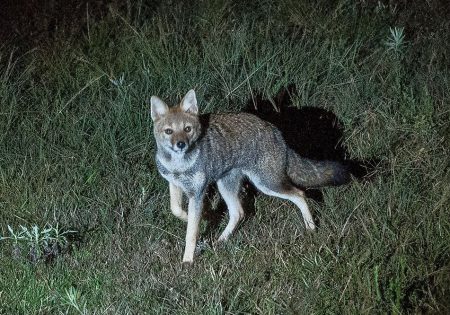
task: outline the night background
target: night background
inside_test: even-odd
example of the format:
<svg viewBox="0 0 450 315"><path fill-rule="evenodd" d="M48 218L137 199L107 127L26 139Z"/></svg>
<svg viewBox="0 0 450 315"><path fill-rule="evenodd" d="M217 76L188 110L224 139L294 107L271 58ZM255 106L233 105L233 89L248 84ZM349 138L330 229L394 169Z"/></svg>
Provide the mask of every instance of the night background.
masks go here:
<svg viewBox="0 0 450 315"><path fill-rule="evenodd" d="M322 0L240 1L222 0L200 1L8 1L0 1L0 314L271 314L450 313L450 56L450 6L447 1L378 1ZM189 270L180 266L184 247L185 225L170 213L168 185L156 170L154 159L155 149L148 100L154 94L174 105L191 87L196 90L201 113L247 111L255 114L279 127L290 147L306 158L341 161L350 168L354 179L349 185L307 191L309 205L320 227L315 234L305 233L302 217L291 203L258 193L247 183L241 193L247 217L229 241L220 248L214 242L227 223L226 207L213 187L208 195L195 264Z"/></svg>

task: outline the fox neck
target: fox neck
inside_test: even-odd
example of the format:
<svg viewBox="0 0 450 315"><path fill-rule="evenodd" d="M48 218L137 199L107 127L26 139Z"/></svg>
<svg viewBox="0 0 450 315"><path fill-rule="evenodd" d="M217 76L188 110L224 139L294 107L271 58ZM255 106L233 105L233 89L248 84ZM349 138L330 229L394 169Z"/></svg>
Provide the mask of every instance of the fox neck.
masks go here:
<svg viewBox="0 0 450 315"><path fill-rule="evenodd" d="M199 150L195 148L190 149L185 152L181 153L172 152L163 148L158 146L157 152L156 156L159 162L170 172L184 172L190 169L195 163L199 154Z"/></svg>

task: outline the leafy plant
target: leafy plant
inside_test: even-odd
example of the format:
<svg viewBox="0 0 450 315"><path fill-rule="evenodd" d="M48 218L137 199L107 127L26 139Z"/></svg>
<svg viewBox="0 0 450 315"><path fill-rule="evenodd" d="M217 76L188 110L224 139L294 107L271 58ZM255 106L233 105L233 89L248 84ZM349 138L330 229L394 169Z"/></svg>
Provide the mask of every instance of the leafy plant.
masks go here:
<svg viewBox="0 0 450 315"><path fill-rule="evenodd" d="M404 28L402 27L395 27L389 29L390 33L390 35L386 41L385 44L387 48L388 51L392 51L398 54L404 53L403 52L405 45L405 41Z"/></svg>
<svg viewBox="0 0 450 315"><path fill-rule="evenodd" d="M64 305L69 307L67 311L69 312L72 307L78 314L82 314L84 315L88 313L86 307L86 302L82 296L81 295L80 291L73 287L69 287L71 288L65 290L65 296L62 297L63 306Z"/></svg>
<svg viewBox="0 0 450 315"><path fill-rule="evenodd" d="M61 251L63 249L67 248L68 244L68 240L66 236L71 233L75 233L77 231L66 230L68 231L60 231L58 224L56 227L52 226L48 226L42 229L40 229L36 224L29 228L21 225L19 231L15 231L9 224L8 226L9 236L0 237L0 240L13 240L13 256L17 258L21 256L21 253L25 250L28 252L30 261L35 263L44 257L48 258L57 256Z"/></svg>

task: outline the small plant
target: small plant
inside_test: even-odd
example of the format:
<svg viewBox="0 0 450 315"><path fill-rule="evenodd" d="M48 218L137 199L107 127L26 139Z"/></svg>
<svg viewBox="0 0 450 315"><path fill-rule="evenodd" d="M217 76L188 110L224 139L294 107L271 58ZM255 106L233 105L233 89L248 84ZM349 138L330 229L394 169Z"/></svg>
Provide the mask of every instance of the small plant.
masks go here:
<svg viewBox="0 0 450 315"><path fill-rule="evenodd" d="M132 82L126 85L125 74L123 73L117 78L110 77L109 80L111 83L121 91L129 87L134 83Z"/></svg>
<svg viewBox="0 0 450 315"><path fill-rule="evenodd" d="M0 237L0 240L12 240L13 242L12 247L13 257L19 258L24 250L28 251L28 256L31 262L35 263L44 257L46 261L58 256L62 250L68 248L68 240L66 236L71 233L75 233L75 231L66 231L62 232L57 225L56 227L51 226L41 229L36 225L35 225L30 228L20 225L20 231L15 231L9 224L8 226L9 236Z"/></svg>
<svg viewBox="0 0 450 315"><path fill-rule="evenodd" d="M79 314L87 314L86 306L86 302L81 295L80 291L73 287L69 287L71 288L65 290L65 294L62 298L63 305L68 306L67 314L68 312L69 314L69 309L72 308Z"/></svg>
<svg viewBox="0 0 450 315"><path fill-rule="evenodd" d="M109 79L112 84L119 88L123 87L124 86L125 78L124 74L123 73L118 77L120 78L114 79L111 78Z"/></svg>
<svg viewBox="0 0 450 315"><path fill-rule="evenodd" d="M20 257L21 253L20 247L19 245L25 238L21 232L17 233L14 232L14 231L10 225L7 226L7 227L10 233L10 236L8 237L4 237L0 236L0 241L9 239L13 241L12 247L13 246L12 250L12 254L14 258L16 258Z"/></svg>
<svg viewBox="0 0 450 315"><path fill-rule="evenodd" d="M387 51L393 51L398 54L402 54L405 45L404 34L404 28L402 27L396 27L388 29L390 30L390 35L386 41L385 44L387 47Z"/></svg>

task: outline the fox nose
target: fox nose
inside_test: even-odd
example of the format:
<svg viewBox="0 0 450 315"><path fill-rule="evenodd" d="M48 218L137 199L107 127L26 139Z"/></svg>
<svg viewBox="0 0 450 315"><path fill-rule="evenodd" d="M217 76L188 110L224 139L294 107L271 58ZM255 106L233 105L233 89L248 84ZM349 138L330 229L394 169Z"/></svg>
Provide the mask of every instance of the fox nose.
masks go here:
<svg viewBox="0 0 450 315"><path fill-rule="evenodd" d="M186 145L186 143L182 141L178 141L176 144L176 145L179 149L183 149Z"/></svg>

